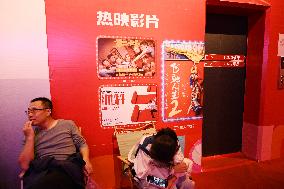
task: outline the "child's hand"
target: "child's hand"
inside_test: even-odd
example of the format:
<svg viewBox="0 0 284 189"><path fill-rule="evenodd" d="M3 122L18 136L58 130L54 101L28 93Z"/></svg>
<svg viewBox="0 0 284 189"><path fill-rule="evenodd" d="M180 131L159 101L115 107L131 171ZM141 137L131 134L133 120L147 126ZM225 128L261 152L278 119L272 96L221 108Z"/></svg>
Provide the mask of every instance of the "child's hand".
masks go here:
<svg viewBox="0 0 284 189"><path fill-rule="evenodd" d="M182 162L178 164L174 166L173 165L174 173L183 173L187 172L188 167L185 162Z"/></svg>
<svg viewBox="0 0 284 189"><path fill-rule="evenodd" d="M168 185L166 189L171 189L172 187L172 185L173 187L175 183L177 179L177 178L174 174L172 177L168 179Z"/></svg>

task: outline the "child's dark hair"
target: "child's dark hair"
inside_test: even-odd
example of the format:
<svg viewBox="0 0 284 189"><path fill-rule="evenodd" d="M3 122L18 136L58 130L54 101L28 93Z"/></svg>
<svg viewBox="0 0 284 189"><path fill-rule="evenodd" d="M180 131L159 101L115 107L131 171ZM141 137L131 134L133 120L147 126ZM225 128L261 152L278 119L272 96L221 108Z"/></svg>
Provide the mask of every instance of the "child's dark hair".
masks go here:
<svg viewBox="0 0 284 189"><path fill-rule="evenodd" d="M170 164L173 160L173 158L176 153L179 146L178 145L178 139L176 133L172 129L168 128L164 128L160 130L159 130L155 136L154 135L154 140L151 147L150 152L151 157L156 160L163 163L168 164Z"/></svg>

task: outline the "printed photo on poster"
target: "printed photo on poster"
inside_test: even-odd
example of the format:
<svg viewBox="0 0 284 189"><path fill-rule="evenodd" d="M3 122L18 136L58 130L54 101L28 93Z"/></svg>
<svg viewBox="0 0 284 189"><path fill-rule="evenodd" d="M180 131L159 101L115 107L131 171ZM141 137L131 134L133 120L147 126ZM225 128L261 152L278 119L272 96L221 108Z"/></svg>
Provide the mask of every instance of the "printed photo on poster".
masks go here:
<svg viewBox="0 0 284 189"><path fill-rule="evenodd" d="M203 118L202 117L203 89L202 85L203 83L203 63L200 62L204 56L204 43L200 42L188 42L168 41L163 42L163 51L162 76L162 117L164 122L171 121L199 119Z"/></svg>
<svg viewBox="0 0 284 189"><path fill-rule="evenodd" d="M158 109L157 108L157 85L133 86L114 86L104 86L100 87L100 107L101 125L102 127L121 126L153 122L157 120Z"/></svg>
<svg viewBox="0 0 284 189"><path fill-rule="evenodd" d="M204 42L189 42L181 41L183 42L177 41L164 41L163 44L163 50L164 48L163 56L164 54L163 59L166 60L190 60L196 63L201 62L199 61L203 59L205 53L205 49Z"/></svg>
<svg viewBox="0 0 284 189"><path fill-rule="evenodd" d="M98 74L99 78L104 79L113 79L121 77L152 77L156 74L155 49L155 44L154 40L146 39L126 38L104 37L99 37L97 40L97 48L98 56L97 54Z"/></svg>

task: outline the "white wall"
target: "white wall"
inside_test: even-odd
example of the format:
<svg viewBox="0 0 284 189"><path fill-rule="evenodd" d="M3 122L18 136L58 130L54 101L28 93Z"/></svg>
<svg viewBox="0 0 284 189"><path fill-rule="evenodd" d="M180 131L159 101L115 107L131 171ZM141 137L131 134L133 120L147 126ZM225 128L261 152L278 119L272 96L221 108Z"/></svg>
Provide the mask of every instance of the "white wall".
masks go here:
<svg viewBox="0 0 284 189"><path fill-rule="evenodd" d="M0 68L1 72L0 79L19 79L23 78L25 79L29 78L36 79L48 79L47 48L46 26L45 5L43 0L0 0L0 42Z"/></svg>
<svg viewBox="0 0 284 189"><path fill-rule="evenodd" d="M20 171L17 162L17 158L21 149L23 141L22 127L26 119L24 112L28 104L31 99L40 96L45 96L50 97L47 42L46 31L45 5L44 0L0 0L0 132L0 188L19 188L19 180L17 176Z"/></svg>

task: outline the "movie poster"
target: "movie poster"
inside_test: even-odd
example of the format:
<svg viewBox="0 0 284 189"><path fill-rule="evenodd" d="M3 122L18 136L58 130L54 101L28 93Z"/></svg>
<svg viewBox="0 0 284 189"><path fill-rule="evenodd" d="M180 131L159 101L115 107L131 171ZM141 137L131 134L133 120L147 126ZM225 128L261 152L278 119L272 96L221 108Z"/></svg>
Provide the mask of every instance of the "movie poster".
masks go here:
<svg viewBox="0 0 284 189"><path fill-rule="evenodd" d="M152 77L156 74L155 49L155 44L154 40L147 39L125 38L103 37L99 37L97 43L98 61L97 59L98 69L98 75L100 79L111 79L125 77Z"/></svg>
<svg viewBox="0 0 284 189"><path fill-rule="evenodd" d="M162 79L162 117L164 122L170 121L187 120L198 119L202 118L203 88L203 65L200 61L204 56L204 43L200 42L190 42L168 41L163 42L163 52Z"/></svg>
<svg viewBox="0 0 284 189"><path fill-rule="evenodd" d="M102 127L107 127L123 125L123 126L128 125L144 123L155 122L157 119L158 110L157 107L157 85L133 86L114 86L102 86L100 89L100 107L101 123Z"/></svg>

